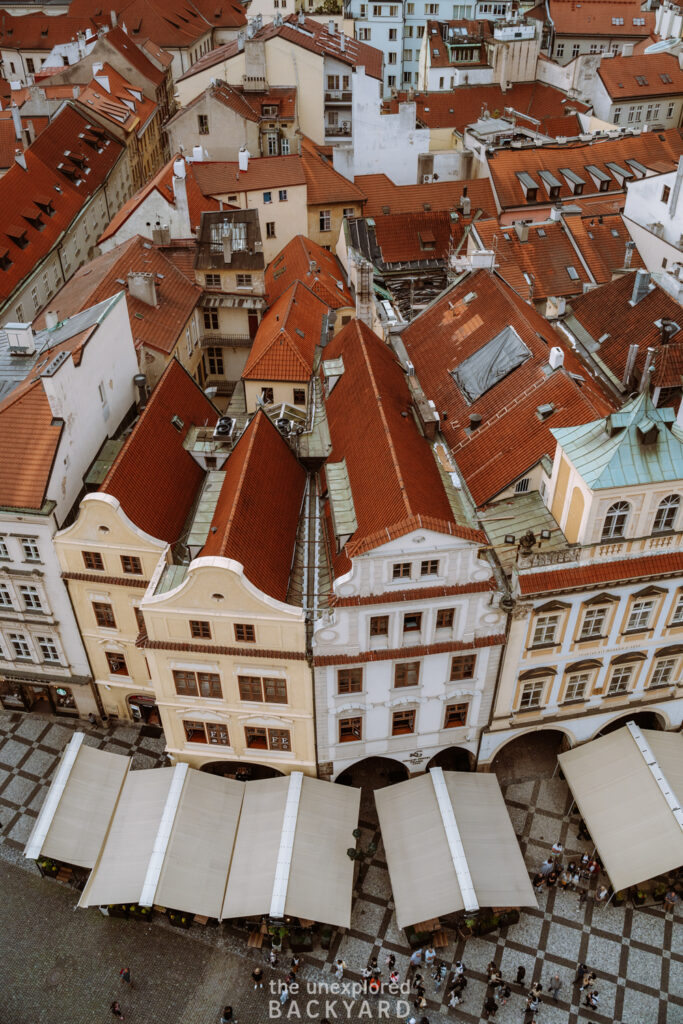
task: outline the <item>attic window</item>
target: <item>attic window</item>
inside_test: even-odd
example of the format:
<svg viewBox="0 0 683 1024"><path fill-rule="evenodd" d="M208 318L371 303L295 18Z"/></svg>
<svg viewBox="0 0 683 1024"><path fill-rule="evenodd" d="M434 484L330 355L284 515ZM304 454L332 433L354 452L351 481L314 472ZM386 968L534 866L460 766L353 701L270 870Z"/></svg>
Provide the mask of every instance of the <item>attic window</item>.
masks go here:
<svg viewBox="0 0 683 1024"><path fill-rule="evenodd" d="M635 75L636 81L639 86L646 86L649 84L647 78L642 75Z"/></svg>
<svg viewBox="0 0 683 1024"><path fill-rule="evenodd" d="M542 228L538 228L537 232L538 236L542 238L546 237L546 231Z"/></svg>
<svg viewBox="0 0 683 1024"><path fill-rule="evenodd" d="M431 251L435 250L436 244L436 239L433 233L427 230L424 230L419 232L420 245L423 250Z"/></svg>
<svg viewBox="0 0 683 1024"><path fill-rule="evenodd" d="M304 339L305 335L304 333L300 328L296 328L295 331L296 334Z"/></svg>
<svg viewBox="0 0 683 1024"><path fill-rule="evenodd" d="M51 217L56 213L51 199L44 197L35 197L34 200L35 205L45 214L50 217Z"/></svg>
<svg viewBox="0 0 683 1024"><path fill-rule="evenodd" d="M12 225L7 228L7 235L20 249L24 249L29 245L26 231L21 227Z"/></svg>
<svg viewBox="0 0 683 1024"><path fill-rule="evenodd" d="M571 280L575 281L579 280L579 275L574 266L569 264L566 268L568 275Z"/></svg>
<svg viewBox="0 0 683 1024"><path fill-rule="evenodd" d="M11 267L12 263L8 250L4 249L6 250L0 251L0 270L6 271Z"/></svg>
<svg viewBox="0 0 683 1024"><path fill-rule="evenodd" d="M611 230L611 235L616 238L620 238L619 233L617 229L613 228Z"/></svg>
<svg viewBox="0 0 683 1024"><path fill-rule="evenodd" d="M29 223L32 227L39 231L44 230L45 225L39 213L36 213L29 210L23 213L22 215Z"/></svg>
<svg viewBox="0 0 683 1024"><path fill-rule="evenodd" d="M431 204L429 203L423 203L423 208L424 212L430 212L431 210Z"/></svg>
<svg viewBox="0 0 683 1024"><path fill-rule="evenodd" d="M433 52L434 56L440 56L440 53L438 48L434 48Z"/></svg>
<svg viewBox="0 0 683 1024"><path fill-rule="evenodd" d="M171 423L175 429L179 432L184 428L184 422L179 416L175 415L171 419Z"/></svg>
<svg viewBox="0 0 683 1024"><path fill-rule="evenodd" d="M671 84L672 80L669 74L665 73L661 73L660 76L662 83L667 84Z"/></svg>

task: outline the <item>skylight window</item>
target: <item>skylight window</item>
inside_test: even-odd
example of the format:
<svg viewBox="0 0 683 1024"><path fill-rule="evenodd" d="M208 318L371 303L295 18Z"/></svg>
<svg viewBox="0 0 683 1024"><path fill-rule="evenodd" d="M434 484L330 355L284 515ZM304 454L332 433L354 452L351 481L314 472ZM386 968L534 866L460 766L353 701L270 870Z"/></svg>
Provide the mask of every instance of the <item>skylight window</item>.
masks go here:
<svg viewBox="0 0 683 1024"><path fill-rule="evenodd" d="M662 83L667 84L671 84L672 80L669 74L665 73L661 73L660 76Z"/></svg>
<svg viewBox="0 0 683 1024"><path fill-rule="evenodd" d="M642 86L646 86L649 84L646 76L640 75L636 75L636 81L638 85Z"/></svg>
<svg viewBox="0 0 683 1024"><path fill-rule="evenodd" d="M542 238L546 237L546 231L542 228L538 228L537 232L538 236Z"/></svg>
<svg viewBox="0 0 683 1024"><path fill-rule="evenodd" d="M569 278L574 281L579 280L579 275L574 266L570 265L566 267Z"/></svg>
<svg viewBox="0 0 683 1024"><path fill-rule="evenodd" d="M531 352L512 326L507 326L489 342L462 362L459 366L452 370L451 374L467 402L472 404L531 357Z"/></svg>

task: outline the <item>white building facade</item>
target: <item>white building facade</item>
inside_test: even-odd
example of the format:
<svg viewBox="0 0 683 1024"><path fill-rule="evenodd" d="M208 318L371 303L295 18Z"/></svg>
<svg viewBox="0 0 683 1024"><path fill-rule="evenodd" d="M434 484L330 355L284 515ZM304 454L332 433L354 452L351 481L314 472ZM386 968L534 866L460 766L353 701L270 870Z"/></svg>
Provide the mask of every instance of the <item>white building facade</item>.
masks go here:
<svg viewBox="0 0 683 1024"><path fill-rule="evenodd" d="M678 169L674 172L644 177L628 183L626 201L623 215L630 234L635 242L648 270L653 273L672 267L683 258L683 197L680 192L683 181L683 158L680 159Z"/></svg>

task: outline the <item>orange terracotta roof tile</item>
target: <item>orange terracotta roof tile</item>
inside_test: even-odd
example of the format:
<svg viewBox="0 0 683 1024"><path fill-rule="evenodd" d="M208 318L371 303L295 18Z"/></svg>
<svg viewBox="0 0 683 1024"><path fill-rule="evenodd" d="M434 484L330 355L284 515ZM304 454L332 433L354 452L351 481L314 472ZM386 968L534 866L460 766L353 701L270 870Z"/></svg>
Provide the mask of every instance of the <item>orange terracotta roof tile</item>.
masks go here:
<svg viewBox="0 0 683 1024"><path fill-rule="evenodd" d="M224 0L219 4L212 2L207 4L206 0L132 0L128 3L124 0L115 7L119 24L125 27L131 39L142 45L152 39L156 45L167 49L186 47L210 33L213 27L237 28L247 23L243 6L236 0ZM71 0L69 11L71 15L87 19L95 26L110 25L110 10L98 0Z"/></svg>
<svg viewBox="0 0 683 1024"><path fill-rule="evenodd" d="M242 564L246 578L261 591L280 601L286 601L296 539L299 516L306 480L306 472L300 465L279 432L263 411L259 411L252 419L227 460L224 479L208 539L200 555L230 558Z"/></svg>
<svg viewBox="0 0 683 1024"><path fill-rule="evenodd" d="M157 67L154 61L167 65L172 61L172 56L164 51L155 43L147 41L138 45L127 35L120 26L112 27L110 25L106 37L107 42L115 48L135 69L156 86L160 85L164 78L164 72Z"/></svg>
<svg viewBox="0 0 683 1024"><path fill-rule="evenodd" d="M550 592L559 593L564 591L597 586L603 586L651 576L679 575L683 570L683 551L658 555L648 555L638 558L627 558L611 562L571 567L564 566L559 570L520 574L518 581L521 594L525 596Z"/></svg>
<svg viewBox="0 0 683 1024"><path fill-rule="evenodd" d="M315 349L321 342L328 307L300 282L296 282L271 306L260 323L241 377L246 380L302 382L308 381L312 372Z"/></svg>
<svg viewBox="0 0 683 1024"><path fill-rule="evenodd" d="M554 138L564 137L565 138L571 138L576 137L582 133L583 129L580 121L578 115L574 114L561 115L545 118L542 123L542 129L543 133Z"/></svg>
<svg viewBox="0 0 683 1024"><path fill-rule="evenodd" d="M444 211L387 214L374 218L376 239L381 251L381 258L384 263L398 263L434 259L444 259L452 242L457 243L463 236L465 225L461 216Z"/></svg>
<svg viewBox="0 0 683 1024"><path fill-rule="evenodd" d="M176 158L174 157L144 186L127 201L114 216L98 241L101 242L114 236L130 217L153 191L157 191L171 206L175 206L175 196L173 190L173 165ZM199 226L202 211L219 210L219 202L204 195L197 181L195 172L198 164L186 163L186 185L191 224L195 229Z"/></svg>
<svg viewBox="0 0 683 1024"><path fill-rule="evenodd" d="M301 160L307 186L307 201L309 205L347 202L353 204L362 204L364 196L358 187L334 169L332 159L321 154L318 147L307 137L301 136Z"/></svg>
<svg viewBox="0 0 683 1024"><path fill-rule="evenodd" d="M139 529L156 538L173 545L179 538L204 478L204 472L182 445L191 426L214 425L219 414L199 387L177 360L172 359L164 371L135 427L123 447L100 488L103 492L116 498L125 513ZM182 427L179 431L173 424L173 417L179 417Z"/></svg>
<svg viewBox="0 0 683 1024"><path fill-rule="evenodd" d="M643 11L640 0L594 0L582 3L571 0L548 0L548 6L540 10L549 12L556 35L568 35L574 37L594 37L607 36L617 38L635 38L647 36L654 30L655 17L652 11Z"/></svg>
<svg viewBox="0 0 683 1024"><path fill-rule="evenodd" d="M573 214L564 214L564 222L587 263L596 281L601 284L610 281L613 273L623 267L626 255L626 244L632 240L620 213L592 216ZM644 268L644 264L638 251L636 247L632 251L630 264L633 269Z"/></svg>
<svg viewBox="0 0 683 1024"><path fill-rule="evenodd" d="M121 128L128 132L141 132L158 109L158 105L133 86L109 64L105 62L98 74L99 81L95 78L81 89L78 99L79 106L96 112L115 127ZM108 83L108 89L103 83Z"/></svg>
<svg viewBox="0 0 683 1024"><path fill-rule="evenodd" d="M240 171L237 161L205 161L192 164L193 173L199 187L205 196L211 196L265 189L276 189L306 184L301 157L297 155L275 157L258 157L249 160L247 171Z"/></svg>
<svg viewBox="0 0 683 1024"><path fill-rule="evenodd" d="M401 336L424 391L442 415L441 428L476 504L480 507L538 463L545 454L552 458L557 444L549 431L552 427L580 423L603 416L614 408L614 403L550 324L496 275L478 270L444 293L405 329ZM508 373L495 380L472 401L451 375L466 359L511 328L529 352ZM564 352L564 365L552 372L548 363L550 347L559 346ZM470 414L481 415L481 426L470 430ZM553 406L546 419L538 411L540 406Z"/></svg>
<svg viewBox="0 0 683 1024"><path fill-rule="evenodd" d="M353 499L357 528L334 563L337 576L348 571L348 559L418 529L429 529L481 543L486 542L482 532L456 523L429 445L419 432L411 415L403 415L410 407L410 394L403 370L391 349L362 322L354 319L331 340L325 350L325 359L343 358L344 372L326 399L327 418L333 447L328 463L345 461Z"/></svg>
<svg viewBox="0 0 683 1024"><path fill-rule="evenodd" d="M454 20L439 22L428 19L425 31L430 51L430 64L432 68L441 67L453 67L463 62L456 60L451 60L445 41L444 33L451 27L459 32L452 42L467 43L479 46L479 61L466 61L468 67L487 66L487 53L484 41L492 37L491 24L487 21Z"/></svg>
<svg viewBox="0 0 683 1024"><path fill-rule="evenodd" d="M24 50L49 52L55 46L75 38L78 32L86 28L83 19L70 15L46 16L43 12L15 15L7 10L3 10L0 22L0 43L4 49Z"/></svg>
<svg viewBox="0 0 683 1024"><path fill-rule="evenodd" d="M683 70L679 67L678 58L672 54L661 53L635 56L615 56L610 59L601 61L598 70L598 75L610 97L616 102L637 98L650 97L674 97L683 92Z"/></svg>
<svg viewBox="0 0 683 1024"><path fill-rule="evenodd" d="M470 198L472 215L480 208L489 215L495 215L496 205L488 178L437 182L414 185L396 185L386 174L373 174L371 175L356 175L355 183L365 196L364 216L376 217L384 213L398 213L417 212L425 209L458 211L461 197L466 195Z"/></svg>
<svg viewBox="0 0 683 1024"><path fill-rule="evenodd" d="M285 292L296 281L300 281L323 302L331 309L335 309L355 305L345 280L345 274L335 255L321 246L302 235L296 235L268 265L265 275L266 293L271 304Z"/></svg>
<svg viewBox="0 0 683 1024"><path fill-rule="evenodd" d="M55 419L40 379L24 386L20 386L0 404L0 505L8 507L38 509L42 507L54 460L64 424Z"/></svg>

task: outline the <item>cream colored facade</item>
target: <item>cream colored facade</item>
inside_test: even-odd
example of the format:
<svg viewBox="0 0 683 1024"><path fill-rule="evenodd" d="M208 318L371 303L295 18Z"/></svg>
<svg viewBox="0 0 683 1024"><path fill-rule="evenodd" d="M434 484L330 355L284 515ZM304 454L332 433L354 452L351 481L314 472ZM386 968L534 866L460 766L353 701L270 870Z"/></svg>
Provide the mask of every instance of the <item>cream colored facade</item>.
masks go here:
<svg viewBox="0 0 683 1024"><path fill-rule="evenodd" d="M358 201L347 201L339 203L309 204L308 209L308 224L307 237L324 247L334 252L336 240L339 236L345 216L353 217L362 216L362 204Z"/></svg>
<svg viewBox="0 0 683 1024"><path fill-rule="evenodd" d="M153 703L155 696L144 651L135 644L142 627L138 612L148 583L161 560L165 563L168 553L167 545L138 529L125 514L116 498L97 492L83 498L76 521L55 536L54 545L69 593L104 712L111 718L126 720L134 717L131 707L135 696L142 695ZM100 626L96 616L104 613L96 605L110 607L112 626ZM125 571L123 558L139 559L140 572L132 573ZM93 565L92 554L101 556L102 570L94 570L87 565Z"/></svg>
<svg viewBox="0 0 683 1024"><path fill-rule="evenodd" d="M315 776L316 770L311 670L306 657L306 635L303 609L277 601L260 591L247 580L240 564L228 558L195 558L178 585L165 590L164 563L160 563L142 603L148 637L145 648L171 760L187 762L195 769L216 762L229 762L233 766L258 764L285 774L296 769Z"/></svg>
<svg viewBox="0 0 683 1024"><path fill-rule="evenodd" d="M244 379L246 407L248 412L255 412L259 406L258 400L262 397L264 389L272 389L272 401L268 395L267 404L277 405L285 403L300 409L305 414L308 404L309 381L285 382L281 381ZM299 393L303 393L303 398Z"/></svg>
<svg viewBox="0 0 683 1024"><path fill-rule="evenodd" d="M308 226L307 199L307 188L305 183L280 187L275 183L259 189L247 191L214 193L214 197L240 209L254 209L258 211L265 260L268 264L287 243L299 234L306 235ZM284 191L284 198L279 197Z"/></svg>

